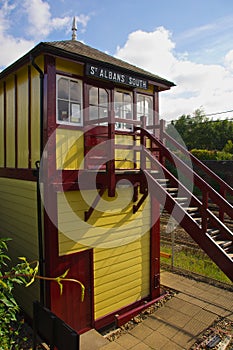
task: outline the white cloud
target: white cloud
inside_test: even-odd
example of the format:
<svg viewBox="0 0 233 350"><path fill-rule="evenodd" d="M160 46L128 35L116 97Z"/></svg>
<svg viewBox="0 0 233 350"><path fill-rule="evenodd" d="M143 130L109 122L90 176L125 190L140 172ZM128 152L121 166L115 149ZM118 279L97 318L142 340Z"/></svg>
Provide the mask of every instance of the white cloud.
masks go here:
<svg viewBox="0 0 233 350"><path fill-rule="evenodd" d="M34 43L32 40L28 40L21 38L14 37L8 33L11 25L10 17L12 13L16 8L16 4L12 5L9 5L9 2L6 0L2 1L2 5L0 8L0 45L1 49L0 62L0 69L11 64L18 58L24 54L33 47Z"/></svg>
<svg viewBox="0 0 233 350"><path fill-rule="evenodd" d="M161 26L152 32L137 31L130 34L124 46L117 48L116 56L141 67L162 77L174 82L177 86L166 92L160 93L160 113L162 117L168 120L174 119L183 114L190 114L196 109L202 107L206 113L213 113L233 109L232 95L233 89L233 49L225 56L225 65L215 64L198 64L188 59L189 57L187 53L183 56L175 52L175 43L170 32Z"/></svg>
<svg viewBox="0 0 233 350"><path fill-rule="evenodd" d="M47 1L39 0L15 0L12 5L9 0L0 0L0 45L1 49L0 62L0 70L12 63L32 48L34 47L36 42L45 40L53 31L57 31L61 29L65 29L65 32L70 32L70 39L71 37L71 33L72 17L68 16L58 17L53 17L51 11L49 3ZM76 17L77 22L81 27L81 31L85 30L86 26L91 18L87 15L82 14ZM17 26L20 22L21 29L20 27L21 36L17 36L17 29L13 34L15 22L13 19L17 18Z"/></svg>
<svg viewBox="0 0 233 350"><path fill-rule="evenodd" d="M39 38L41 39L46 37L50 34L52 30L66 27L71 22L71 18L67 16L62 18L52 18L50 7L49 3L45 1L41 0L24 0L23 5L28 18L29 29L29 34L34 38Z"/></svg>
<svg viewBox="0 0 233 350"><path fill-rule="evenodd" d="M41 0L24 0L23 5L28 17L29 28L29 32L35 39L40 38L40 41L44 37L46 37L54 30L64 29L69 28L69 31L71 31L72 17L68 16L60 17L56 17L52 18L50 6L48 2ZM91 17L82 14L76 17L76 21L81 24L82 30L86 30L85 29L90 18Z"/></svg>

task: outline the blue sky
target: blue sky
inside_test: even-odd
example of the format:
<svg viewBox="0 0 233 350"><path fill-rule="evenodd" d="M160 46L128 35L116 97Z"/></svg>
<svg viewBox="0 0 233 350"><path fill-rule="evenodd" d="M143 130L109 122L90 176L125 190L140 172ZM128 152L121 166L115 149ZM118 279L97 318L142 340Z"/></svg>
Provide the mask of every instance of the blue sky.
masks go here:
<svg viewBox="0 0 233 350"><path fill-rule="evenodd" d="M233 0L185 0L146 0L142 1L134 0L55 0L0 0L0 43L1 47L0 64L1 70L41 41L66 40L71 39L72 16L76 16L78 27L77 38L87 44L110 54L126 60L175 82L177 86L170 91L161 94L161 117L168 120L176 118L183 114L192 114L195 109L202 107L207 114L225 111L233 109ZM218 118L232 117L232 113L212 116Z"/></svg>

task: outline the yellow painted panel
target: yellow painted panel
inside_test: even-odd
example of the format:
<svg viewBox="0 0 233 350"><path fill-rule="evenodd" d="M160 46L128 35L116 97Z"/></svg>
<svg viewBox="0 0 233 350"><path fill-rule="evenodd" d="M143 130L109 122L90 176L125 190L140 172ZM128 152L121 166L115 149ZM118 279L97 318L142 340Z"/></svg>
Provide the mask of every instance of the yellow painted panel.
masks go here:
<svg viewBox="0 0 233 350"><path fill-rule="evenodd" d="M28 77L27 68L23 68L17 75L18 91L18 104L17 102L18 108L18 143L17 147L18 157L18 168L28 168Z"/></svg>
<svg viewBox="0 0 233 350"><path fill-rule="evenodd" d="M0 83L0 167L3 167L4 165L4 92L3 85L4 84Z"/></svg>
<svg viewBox="0 0 233 350"><path fill-rule="evenodd" d="M32 167L35 167L35 162L39 160L40 160L40 82L39 73L33 68L32 67L31 74L31 159Z"/></svg>
<svg viewBox="0 0 233 350"><path fill-rule="evenodd" d="M101 317L122 307L141 299L149 294L149 282L150 260L150 245L149 233L147 233L138 240L127 245L106 250L102 249L94 249L94 266L95 314L95 318Z"/></svg>
<svg viewBox="0 0 233 350"><path fill-rule="evenodd" d="M7 146L6 159L7 167L11 167L14 168L15 166L15 93L14 78L12 77L7 80L6 85L6 112L7 116L6 131L6 148Z"/></svg>
<svg viewBox="0 0 233 350"><path fill-rule="evenodd" d="M19 262L18 257L21 256L25 256L29 261L38 260L38 240L36 194L36 183L34 182L4 178L0 178L0 219L0 237L8 237L12 239L9 243L9 253L13 263ZM15 292L16 298L22 308L32 317L32 303L39 298L39 290L38 283L35 283L32 287L28 288L22 287L17 288Z"/></svg>
<svg viewBox="0 0 233 350"><path fill-rule="evenodd" d="M115 160L116 158L115 164L116 168L125 169L133 169L134 167L134 153L132 150L116 149L115 152ZM115 139L115 143L118 145L126 145L133 146L133 139L131 136L123 135L116 135Z"/></svg>
<svg viewBox="0 0 233 350"><path fill-rule="evenodd" d="M84 72L83 74L84 69L83 65L73 62L65 60L58 58L56 60L56 68L57 70L62 72L73 73L73 74L83 76Z"/></svg>
<svg viewBox="0 0 233 350"><path fill-rule="evenodd" d="M79 130L71 130L67 129L57 128L56 133L56 153L57 169L75 170L83 168L82 164L84 157L84 143L83 132Z"/></svg>
<svg viewBox="0 0 233 350"><path fill-rule="evenodd" d="M92 190L79 192L80 191L74 191L63 193L58 193L58 227L60 232L64 234L63 239L60 243L60 254L66 254L64 243L70 241L69 247L69 251L77 248L77 242L83 246L91 247L95 246L107 248L124 244L135 241L142 235L150 229L150 198L148 197L137 213L133 214L133 205L132 198L133 192L131 188L117 188L117 195L114 199L108 197L106 192L99 202L87 223L84 220L84 213L92 204L96 196L97 192ZM64 236L68 239L65 241Z"/></svg>

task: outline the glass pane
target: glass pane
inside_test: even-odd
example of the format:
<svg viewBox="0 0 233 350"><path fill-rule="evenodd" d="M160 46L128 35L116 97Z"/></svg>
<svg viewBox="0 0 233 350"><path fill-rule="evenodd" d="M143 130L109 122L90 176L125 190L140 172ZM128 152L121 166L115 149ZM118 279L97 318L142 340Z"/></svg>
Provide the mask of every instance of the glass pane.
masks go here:
<svg viewBox="0 0 233 350"><path fill-rule="evenodd" d="M125 92L124 97L124 102L127 103L131 103L131 95L130 94L126 94Z"/></svg>
<svg viewBox="0 0 233 350"><path fill-rule="evenodd" d="M108 100L108 94L106 90L101 88L99 90L99 105L106 106L107 108Z"/></svg>
<svg viewBox="0 0 233 350"><path fill-rule="evenodd" d="M79 83L76 81L71 80L70 83L70 100L75 101L79 101L79 103L81 99L80 88Z"/></svg>
<svg viewBox="0 0 233 350"><path fill-rule="evenodd" d="M59 78L58 81L58 98L64 99L68 100L69 98L69 80L64 78Z"/></svg>
<svg viewBox="0 0 233 350"><path fill-rule="evenodd" d="M99 118L103 118L107 117L108 113L106 112L108 111L107 108L103 107L99 107Z"/></svg>
<svg viewBox="0 0 233 350"><path fill-rule="evenodd" d="M58 120L63 121L69 121L69 103L68 101L58 100Z"/></svg>
<svg viewBox="0 0 233 350"><path fill-rule="evenodd" d="M89 120L99 119L98 118L98 107L96 106L89 106Z"/></svg>
<svg viewBox="0 0 233 350"><path fill-rule="evenodd" d="M89 104L94 105L98 105L98 88L94 87L91 87L89 91Z"/></svg>
<svg viewBox="0 0 233 350"><path fill-rule="evenodd" d="M71 103L70 108L70 121L75 123L79 123L80 125L81 121L81 108L80 104L75 103Z"/></svg>

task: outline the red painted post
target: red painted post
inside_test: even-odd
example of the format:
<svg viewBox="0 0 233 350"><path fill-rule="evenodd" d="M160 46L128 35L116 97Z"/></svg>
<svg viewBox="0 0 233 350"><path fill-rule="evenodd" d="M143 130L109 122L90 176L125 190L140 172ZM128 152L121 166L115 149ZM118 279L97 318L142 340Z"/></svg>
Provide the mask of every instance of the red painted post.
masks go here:
<svg viewBox="0 0 233 350"><path fill-rule="evenodd" d="M160 220L159 213L160 207L158 201L154 198L156 197L151 196L151 219L152 225L150 233L150 293L151 299L157 298L160 294Z"/></svg>
<svg viewBox="0 0 233 350"><path fill-rule="evenodd" d="M224 222L224 211L220 205L219 210L219 219L220 219L223 224ZM220 185L220 194L225 200L226 198L226 190L223 185Z"/></svg>
<svg viewBox="0 0 233 350"><path fill-rule="evenodd" d="M144 150L146 147L146 137L144 133L144 130L146 126L146 118L145 116L141 116L141 128L142 128L141 132L140 141L141 145L140 160L140 168L142 171L146 170L146 158ZM144 194L147 187L147 183L146 185L143 181L140 186L140 192Z"/></svg>
<svg viewBox="0 0 233 350"><path fill-rule="evenodd" d="M106 166L107 175L108 179L108 196L110 197L114 197L115 195L116 180L115 171L115 123L114 112L111 110L108 115L109 120L108 123L108 160Z"/></svg>

